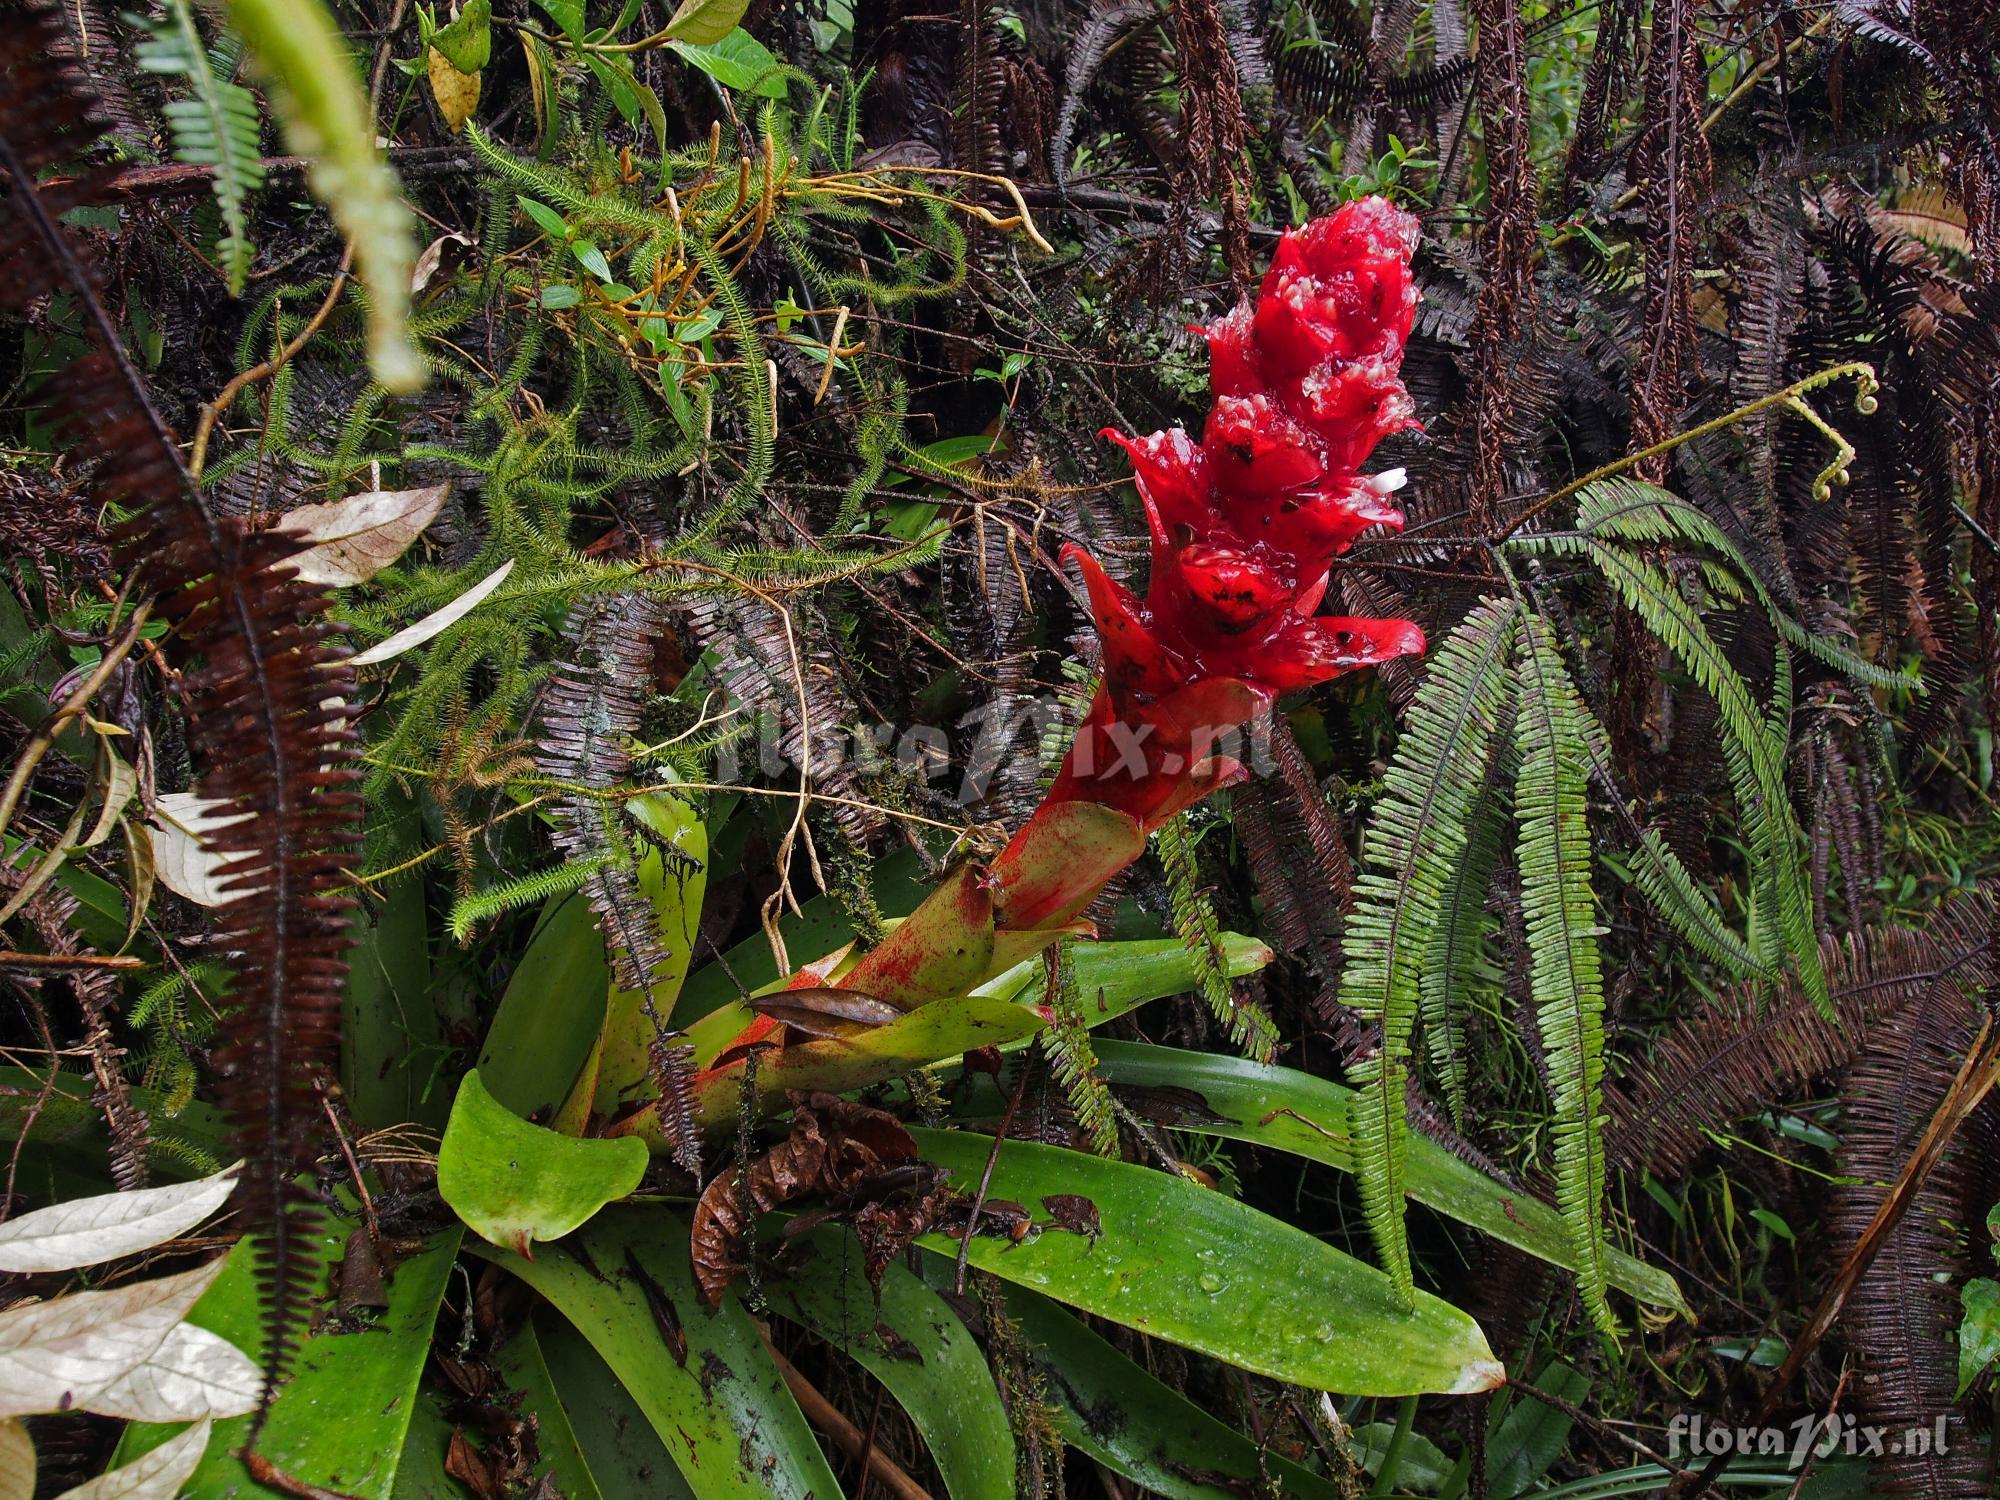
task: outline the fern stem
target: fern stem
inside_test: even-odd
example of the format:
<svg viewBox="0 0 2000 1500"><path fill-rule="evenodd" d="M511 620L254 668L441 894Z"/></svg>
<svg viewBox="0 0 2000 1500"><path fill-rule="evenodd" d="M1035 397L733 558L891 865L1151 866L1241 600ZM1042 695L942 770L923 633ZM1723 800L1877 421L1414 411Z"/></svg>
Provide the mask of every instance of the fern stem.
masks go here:
<svg viewBox="0 0 2000 1500"><path fill-rule="evenodd" d="M1857 408L1866 416L1873 408L1874 393L1880 386L1873 364L1861 360L1834 365L1699 425L1602 466L1561 487L1517 516L1504 530L1486 540L1491 546L1505 542L1524 526L1590 484L1624 472L1649 459L1675 450L1688 443L1728 428L1761 411L1777 406L1796 407L1804 395L1836 380L1851 377L1858 381Z"/></svg>

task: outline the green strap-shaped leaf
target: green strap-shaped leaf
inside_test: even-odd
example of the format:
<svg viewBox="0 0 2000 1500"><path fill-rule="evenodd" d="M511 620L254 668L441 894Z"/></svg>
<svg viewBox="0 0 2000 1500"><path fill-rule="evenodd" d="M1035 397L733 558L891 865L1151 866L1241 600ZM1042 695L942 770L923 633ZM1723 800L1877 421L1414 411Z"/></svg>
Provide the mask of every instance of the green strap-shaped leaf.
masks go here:
<svg viewBox="0 0 2000 1500"><path fill-rule="evenodd" d="M469 1248L509 1270L547 1299L588 1341L636 1401L698 1500L820 1500L841 1494L835 1479L750 1318L731 1295L713 1315L701 1307L692 1282L688 1230L680 1218L662 1208L607 1209L570 1243L543 1249L533 1262L475 1241ZM668 1343L668 1330L685 1343L685 1363Z"/></svg>
<svg viewBox="0 0 2000 1500"><path fill-rule="evenodd" d="M1602 932L1591 883L1592 855L1586 803L1589 758L1579 721L1584 710L1547 624L1536 615L1525 620L1518 650L1520 688L1515 729L1520 760L1516 796L1523 912L1530 960L1530 985L1552 1107L1557 1202L1570 1237L1582 1299L1599 1327L1610 1333L1618 1329L1605 1297L1608 1278L1602 1220L1607 1168L1603 1140L1603 995L1597 938Z"/></svg>
<svg viewBox="0 0 2000 1500"><path fill-rule="evenodd" d="M1134 1043L1103 1041L1098 1044L1104 1077L1117 1087L1185 1089L1200 1101L1172 1122L1173 1128L1270 1147L1347 1172L1355 1171L1355 1152L1346 1123L1354 1092L1338 1082L1289 1069L1221 1055ZM1407 1182L1410 1199L1552 1264L1574 1271L1579 1264L1558 1212L1537 1196L1495 1180L1424 1135L1410 1135ZM1673 1276L1613 1249L1606 1260L1610 1283L1652 1307L1684 1312L1686 1304Z"/></svg>
<svg viewBox="0 0 2000 1500"><path fill-rule="evenodd" d="M954 1500L1009 1500L1015 1493L1015 1445L1008 1417L985 1355L948 1304L930 1286L898 1262L886 1266L878 1301L865 1276L861 1244L846 1230L821 1229L791 1243L786 1274L765 1280L763 1290L775 1313L814 1332L855 1360L884 1384L918 1429Z"/></svg>
<svg viewBox="0 0 2000 1500"><path fill-rule="evenodd" d="M460 1242L460 1230L453 1228L432 1236L419 1253L401 1261L383 1286L389 1304L377 1313L336 1320L302 1339L290 1379L281 1385L258 1439L257 1452L295 1480L363 1500L392 1500L434 1326ZM245 1238L233 1249L223 1274L190 1315L189 1321L244 1348L256 1348L265 1326L253 1242ZM253 1419L247 1416L216 1423L202 1463L185 1488L191 1497L263 1494L238 1458ZM349 1249L351 1236L366 1236L359 1220L324 1216L307 1270L315 1287L325 1285L336 1261L364 1251ZM118 1463L151 1449L180 1430L170 1425L132 1424L121 1441Z"/></svg>
<svg viewBox="0 0 2000 1500"><path fill-rule="evenodd" d="M1081 1195L1095 1205L1100 1237L1053 1228L1022 1244L978 1235L968 1251L971 1265L1072 1306L1276 1379L1356 1396L1484 1391L1504 1380L1504 1372L1472 1318L1425 1292L1406 1300L1382 1273L1276 1218L1186 1179L1058 1148L1010 1140L1000 1149L989 1196L1019 1203L1040 1215L1044 1195ZM924 1159L948 1167L963 1187L978 1184L993 1143L968 1132L913 1130ZM919 1242L943 1254L956 1254L956 1242L935 1234Z"/></svg>
<svg viewBox="0 0 2000 1500"><path fill-rule="evenodd" d="M391 391L409 392L422 386L426 370L406 331L414 252L413 218L400 195L399 184L376 145L376 122L345 40L320 0L224 0L224 8L269 86L270 98L294 153L308 159L310 184L350 243L366 294L369 358L373 377Z"/></svg>
<svg viewBox="0 0 2000 1500"><path fill-rule="evenodd" d="M1408 718L1362 841L1362 863L1346 938L1340 1000L1383 1028L1379 1052L1353 1070L1361 1095L1354 1115L1362 1197L1377 1251L1395 1288L1407 1299L1415 1287L1403 1221L1408 1133L1405 1094L1410 1037L1420 1011L1423 965L1443 913L1446 886L1467 855L1468 831L1496 729L1504 715L1509 681L1505 668L1520 609L1513 600L1494 598L1475 608L1429 659L1426 679Z"/></svg>
<svg viewBox="0 0 2000 1500"><path fill-rule="evenodd" d="M1043 1376L1045 1395L1055 1407L1058 1432L1063 1440L1152 1493L1176 1500L1232 1500L1247 1493L1261 1494L1266 1476L1291 1500L1333 1500L1347 1491L1274 1453L1259 1454L1256 1444L1159 1380L1047 1298L1017 1287L1005 1288L1006 1312L1019 1325L1028 1353Z"/></svg>
<svg viewBox="0 0 2000 1500"><path fill-rule="evenodd" d="M527 1318L494 1359L510 1389L523 1394L525 1409L535 1414L541 1465L564 1500L615 1500L628 1495L644 1495L662 1500L683 1500L691 1494L661 1442L631 1396L581 1335L546 1307Z"/></svg>

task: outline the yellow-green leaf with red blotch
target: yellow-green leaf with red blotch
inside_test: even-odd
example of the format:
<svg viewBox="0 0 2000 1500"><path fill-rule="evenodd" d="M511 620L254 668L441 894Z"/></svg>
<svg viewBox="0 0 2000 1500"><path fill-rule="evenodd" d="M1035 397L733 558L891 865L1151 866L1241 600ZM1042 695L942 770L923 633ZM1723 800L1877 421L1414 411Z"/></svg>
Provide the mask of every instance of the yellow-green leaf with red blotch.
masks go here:
<svg viewBox="0 0 2000 1500"><path fill-rule="evenodd" d="M880 999L905 1010L971 990L991 975L994 952L994 916L992 886L984 871L970 863L961 865L910 915L838 980L841 987Z"/></svg>
<svg viewBox="0 0 2000 1500"><path fill-rule="evenodd" d="M1074 801L1043 805L997 859L991 869L1000 891L995 903L1000 924L1013 930L1053 927L1067 922L1083 909L1109 879L1137 859L1144 850L1147 836L1138 821L1126 814L1094 803Z"/></svg>

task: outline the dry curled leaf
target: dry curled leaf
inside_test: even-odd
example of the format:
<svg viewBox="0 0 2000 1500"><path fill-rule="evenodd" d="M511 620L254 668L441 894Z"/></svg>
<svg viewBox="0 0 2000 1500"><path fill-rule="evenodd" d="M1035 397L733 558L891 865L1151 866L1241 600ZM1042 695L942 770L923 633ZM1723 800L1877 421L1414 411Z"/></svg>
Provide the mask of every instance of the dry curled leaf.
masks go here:
<svg viewBox="0 0 2000 1500"><path fill-rule="evenodd" d="M17 1420L0 1421L0 1500L32 1500L36 1487L36 1464L34 1451L25 1427Z"/></svg>
<svg viewBox="0 0 2000 1500"><path fill-rule="evenodd" d="M208 1264L171 1276L34 1303L0 1314L0 1418L73 1409L143 1421L187 1421L244 1414L256 1408L263 1377L257 1366L227 1341L182 1321L222 1271L224 1257Z"/></svg>
<svg viewBox="0 0 2000 1500"><path fill-rule="evenodd" d="M353 656L349 662L350 666L372 665L389 660L435 637L474 609L503 583L513 569L515 560L509 559L485 578L452 601L374 646Z"/></svg>
<svg viewBox="0 0 2000 1500"><path fill-rule="evenodd" d="M124 1465L64 1493L58 1500L174 1500L200 1463L208 1445L212 1424L204 1419Z"/></svg>
<svg viewBox="0 0 2000 1500"><path fill-rule="evenodd" d="M744 1199L759 1213L809 1196L844 1197L857 1209L869 1200L870 1184L901 1188L891 1174L919 1159L915 1143L901 1123L886 1112L829 1095L795 1096L790 1136L749 1163L746 1180L739 1186L737 1168L726 1169L710 1182L697 1205L693 1221L691 1249L696 1282L705 1303L713 1308L745 1266L741 1257L746 1229Z"/></svg>
<svg viewBox="0 0 2000 1500"><path fill-rule="evenodd" d="M213 848L206 836L252 817L252 812L233 810L229 801L203 798L191 792L161 794L156 800L146 830L151 845L153 870L158 883L189 900L208 907L221 906L243 892L220 875L230 856Z"/></svg>

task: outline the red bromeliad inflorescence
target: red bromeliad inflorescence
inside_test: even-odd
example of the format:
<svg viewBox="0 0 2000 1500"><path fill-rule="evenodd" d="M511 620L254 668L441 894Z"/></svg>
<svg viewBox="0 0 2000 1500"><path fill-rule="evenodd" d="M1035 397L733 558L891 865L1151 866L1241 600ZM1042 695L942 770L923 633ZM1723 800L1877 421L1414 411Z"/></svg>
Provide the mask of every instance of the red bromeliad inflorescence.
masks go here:
<svg viewBox="0 0 2000 1500"><path fill-rule="evenodd" d="M1417 302L1410 271L1417 221L1373 196L1284 235L1255 302L1247 299L1205 331L1211 351L1212 406L1200 441L1180 428L1138 439L1107 431L1131 455L1152 538L1148 593L1141 601L1074 544L1063 555L1081 565L1103 647L1103 682L1047 801L1014 842L1035 838L1035 823L1065 801L1089 801L1126 813L1149 831L1204 795L1245 775L1239 763L1215 752L1218 741L1268 710L1276 695L1424 649L1423 631L1408 620L1316 616L1333 559L1371 526L1401 527L1404 517L1388 500L1403 481L1400 471L1368 478L1357 472L1383 437L1417 425L1399 370Z"/></svg>
<svg viewBox="0 0 2000 1500"><path fill-rule="evenodd" d="M1147 834L1196 801L1248 774L1226 751L1228 738L1268 712L1277 695L1424 649L1423 632L1410 620L1317 616L1333 560L1372 526L1401 527L1403 516L1388 500L1403 482L1399 471L1367 477L1358 472L1383 437L1417 425L1399 371L1416 304L1409 263L1418 238L1415 219L1373 196L1284 235L1259 292L1205 331L1211 351L1212 406L1200 440L1179 429L1138 439L1107 432L1130 453L1151 533L1151 575L1142 601L1076 546L1064 550L1081 567L1103 648L1103 681L1043 804L988 868L962 867L872 950L831 954L790 976L788 988L856 991L904 1011L965 992L1065 934L1089 930L1080 914L1111 877L1143 853ZM698 1121L733 1118L747 1053L786 1046L786 1025L760 1015L694 1079ZM658 1135L657 1111L614 1128Z"/></svg>

